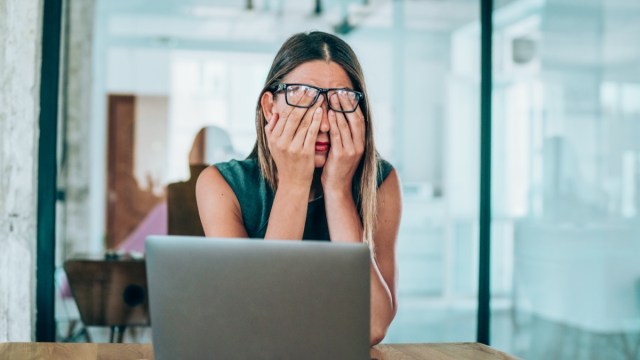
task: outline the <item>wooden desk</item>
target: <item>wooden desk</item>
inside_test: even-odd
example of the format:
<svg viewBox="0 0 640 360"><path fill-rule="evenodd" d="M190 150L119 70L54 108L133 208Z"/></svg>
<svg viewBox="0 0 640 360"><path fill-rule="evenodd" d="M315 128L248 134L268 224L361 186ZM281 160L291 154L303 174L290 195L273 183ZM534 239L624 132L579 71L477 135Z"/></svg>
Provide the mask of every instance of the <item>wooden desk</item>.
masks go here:
<svg viewBox="0 0 640 360"><path fill-rule="evenodd" d="M128 360L153 359L153 350L151 344L120 344L98 343L0 343L0 359L17 359L84 360ZM511 356L487 346L476 343L445 343L435 344L387 344L375 346L371 351L371 358L379 360L408 360L413 359L458 360L471 359L475 360L516 359Z"/></svg>

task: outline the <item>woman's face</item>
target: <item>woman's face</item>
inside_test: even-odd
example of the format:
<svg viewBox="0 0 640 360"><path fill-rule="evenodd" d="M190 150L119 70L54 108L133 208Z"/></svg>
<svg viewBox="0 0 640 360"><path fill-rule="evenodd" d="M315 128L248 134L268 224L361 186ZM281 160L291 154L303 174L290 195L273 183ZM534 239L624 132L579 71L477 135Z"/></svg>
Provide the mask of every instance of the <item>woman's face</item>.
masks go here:
<svg viewBox="0 0 640 360"><path fill-rule="evenodd" d="M322 88L348 88L353 89L352 83L346 71L339 65L333 61L327 62L323 60L316 60L301 64L292 71L283 79L282 83L295 84L303 84L310 85ZM328 113L327 100L326 97L321 106L323 110L321 122L315 148L316 149L314 161L316 169L324 166L329 152L330 146ZM284 94L279 92L274 105L273 112L282 113L288 105L287 105Z"/></svg>

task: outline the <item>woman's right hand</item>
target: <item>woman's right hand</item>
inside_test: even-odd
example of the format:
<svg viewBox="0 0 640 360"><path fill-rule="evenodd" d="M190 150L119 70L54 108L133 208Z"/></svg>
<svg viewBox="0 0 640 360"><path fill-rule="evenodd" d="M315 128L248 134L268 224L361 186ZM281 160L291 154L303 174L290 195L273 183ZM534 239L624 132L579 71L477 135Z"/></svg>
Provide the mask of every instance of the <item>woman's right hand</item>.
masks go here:
<svg viewBox="0 0 640 360"><path fill-rule="evenodd" d="M300 108L287 105L284 111L280 114L274 111L270 120L265 127L270 153L277 167L278 179L278 187L285 186L298 186L310 188L315 167L314 163L315 145L322 117L322 104L324 97L320 96L315 104L310 108Z"/></svg>

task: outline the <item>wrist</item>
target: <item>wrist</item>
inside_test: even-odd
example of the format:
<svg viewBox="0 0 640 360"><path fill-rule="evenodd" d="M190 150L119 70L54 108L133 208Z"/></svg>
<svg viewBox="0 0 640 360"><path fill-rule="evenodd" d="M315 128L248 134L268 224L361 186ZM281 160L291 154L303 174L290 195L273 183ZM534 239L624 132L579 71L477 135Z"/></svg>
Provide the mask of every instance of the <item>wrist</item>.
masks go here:
<svg viewBox="0 0 640 360"><path fill-rule="evenodd" d="M308 196L311 186L311 181L291 181L279 180L277 186L276 192L281 192L289 194L295 194L304 195Z"/></svg>
<svg viewBox="0 0 640 360"><path fill-rule="evenodd" d="M306 176L300 173L293 173L289 172L285 174L278 172L276 176L277 187L296 188L310 188L313 177L313 173Z"/></svg>
<svg viewBox="0 0 640 360"><path fill-rule="evenodd" d="M351 186L345 186L341 185L341 186L335 185L337 186L323 186L323 190L325 199L334 200L336 201L353 200L352 191Z"/></svg>
<svg viewBox="0 0 640 360"><path fill-rule="evenodd" d="M333 193L343 195L351 195L352 191L352 181L337 181L339 182L330 181L326 179L322 179L322 185L324 193Z"/></svg>

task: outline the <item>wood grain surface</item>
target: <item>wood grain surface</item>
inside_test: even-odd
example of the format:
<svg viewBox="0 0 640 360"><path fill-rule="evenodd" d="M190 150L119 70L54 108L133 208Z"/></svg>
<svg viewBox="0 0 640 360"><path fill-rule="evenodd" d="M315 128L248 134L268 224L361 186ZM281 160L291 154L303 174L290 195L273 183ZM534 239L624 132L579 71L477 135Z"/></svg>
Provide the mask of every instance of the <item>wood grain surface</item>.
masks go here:
<svg viewBox="0 0 640 360"><path fill-rule="evenodd" d="M378 360L400 360L419 359L442 360L467 359L480 360L507 359L516 359L516 358L485 345L477 343L432 343L428 344L386 344L374 346L371 351L371 358Z"/></svg>
<svg viewBox="0 0 640 360"><path fill-rule="evenodd" d="M153 350L151 344L117 344L95 343L0 343L0 359L5 360L33 360L37 359L66 360L130 360L153 359ZM406 360L419 359L442 360L458 360L471 359L475 360L516 359L509 355L482 344L474 343L434 343L430 344L385 344L376 346L371 349L371 358L378 360Z"/></svg>
<svg viewBox="0 0 640 360"><path fill-rule="evenodd" d="M138 360L145 359L149 360L153 359L153 350L151 344L118 344L96 343L2 343L0 346L0 359L5 360L28 360L43 359L60 360L64 359L69 360Z"/></svg>

